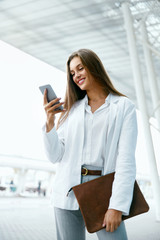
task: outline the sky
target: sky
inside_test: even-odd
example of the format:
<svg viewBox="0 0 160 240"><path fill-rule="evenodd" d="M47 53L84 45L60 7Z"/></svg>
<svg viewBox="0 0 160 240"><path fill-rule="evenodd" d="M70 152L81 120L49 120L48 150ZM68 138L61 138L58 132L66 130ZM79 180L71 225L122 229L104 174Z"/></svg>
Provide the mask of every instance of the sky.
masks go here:
<svg viewBox="0 0 160 240"><path fill-rule="evenodd" d="M0 98L0 107L1 111L0 124L0 153L7 154L20 155L33 158L41 159L45 158L43 147L41 129L45 121L45 113L43 107L43 97L39 89L39 86L47 84L51 84L58 97L63 97L66 83L66 74L63 72L21 51L1 41L0 42L0 87L1 91Z"/></svg>
<svg viewBox="0 0 160 240"><path fill-rule="evenodd" d="M17 49L10 45L0 41L0 91L1 89L0 98L0 154L15 155L37 159L47 160L44 151L42 137L42 127L45 122L45 113L43 107L43 97L39 89L39 86L47 84L51 84L58 97L64 97L66 82L66 73L63 72ZM141 174L149 174L148 158L142 128L141 114L137 111L138 126L139 132L136 152L137 172ZM156 157L160 160L160 152L158 143L160 142L160 136L156 130L152 129L152 133L156 152ZM160 165L157 159L158 165L160 170ZM64 65L66 61L64 58Z"/></svg>

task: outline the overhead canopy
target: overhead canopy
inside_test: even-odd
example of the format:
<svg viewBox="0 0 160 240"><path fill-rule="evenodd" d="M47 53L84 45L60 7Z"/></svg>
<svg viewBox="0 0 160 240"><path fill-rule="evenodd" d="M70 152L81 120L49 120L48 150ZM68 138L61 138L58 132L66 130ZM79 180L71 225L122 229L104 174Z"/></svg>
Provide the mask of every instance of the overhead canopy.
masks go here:
<svg viewBox="0 0 160 240"><path fill-rule="evenodd" d="M124 2L128 2L134 19L134 23L137 40L137 45L139 52L147 101L151 117L153 112L147 78L142 47L142 41L139 29L140 21L144 20L146 21L149 40L154 49L158 51L160 48L160 1L156 1L130 0L126 1L110 0L82 0L78 1L70 0L56 0L52 1L48 0L20 0L12 1L6 0L0 2L0 38L4 41L43 61L48 63L64 71L66 61L69 55L74 51L81 48L88 48L94 50L102 60L106 69L111 77L116 88L126 94L137 104L135 93L130 60L128 51L126 33L124 27L124 23L121 5ZM156 71L157 79L160 75L160 66L158 57L153 54L153 58Z"/></svg>

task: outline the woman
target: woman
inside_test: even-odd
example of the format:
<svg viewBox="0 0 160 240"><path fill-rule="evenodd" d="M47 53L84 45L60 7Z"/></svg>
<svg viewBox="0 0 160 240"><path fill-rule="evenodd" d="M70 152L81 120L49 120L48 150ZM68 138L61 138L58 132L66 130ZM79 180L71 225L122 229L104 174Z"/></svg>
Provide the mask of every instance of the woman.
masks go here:
<svg viewBox="0 0 160 240"><path fill-rule="evenodd" d="M115 89L108 76L103 66L101 61L93 51L86 49L80 49L69 57L67 64L67 88L65 97L65 101L54 106L52 105L61 99L57 98L49 103L47 101L47 90L45 90L44 99L44 106L47 116L46 125L43 132L45 148L48 159L53 163L58 163L57 171L53 188L53 202L55 214L57 235L58 240L85 240L85 228L83 219L76 199L72 190L67 197L67 192L71 187L98 177L115 171L115 176L113 184L109 207L104 216L103 229L97 232L98 240L109 239L127 240L124 222L121 221L122 215L128 215L131 203L136 172L135 161L135 152L137 133L137 127L135 107L133 103L126 97ZM55 115L60 112L62 113L58 122L58 129L55 128ZM54 111L57 107L64 104L64 111ZM81 175L86 173L89 170L87 175Z"/></svg>

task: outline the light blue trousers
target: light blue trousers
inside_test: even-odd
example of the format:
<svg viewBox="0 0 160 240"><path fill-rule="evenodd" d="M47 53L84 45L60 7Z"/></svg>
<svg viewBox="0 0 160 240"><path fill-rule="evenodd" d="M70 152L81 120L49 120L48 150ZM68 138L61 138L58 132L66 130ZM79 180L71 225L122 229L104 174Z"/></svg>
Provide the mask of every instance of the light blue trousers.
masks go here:
<svg viewBox="0 0 160 240"><path fill-rule="evenodd" d="M84 240L86 239L85 232L86 232L85 225L80 209L78 210L67 210L54 207L56 226L57 240ZM117 230L112 233L108 232L104 229L101 230L97 232L96 233L99 240L127 240L127 236L125 227L124 222L121 222L121 224L117 229ZM82 176L82 183L85 182L89 181L98 177L100 176L93 176L87 175L89 176ZM86 165L85 167L86 167L91 170L101 170L101 168L99 168L91 166Z"/></svg>

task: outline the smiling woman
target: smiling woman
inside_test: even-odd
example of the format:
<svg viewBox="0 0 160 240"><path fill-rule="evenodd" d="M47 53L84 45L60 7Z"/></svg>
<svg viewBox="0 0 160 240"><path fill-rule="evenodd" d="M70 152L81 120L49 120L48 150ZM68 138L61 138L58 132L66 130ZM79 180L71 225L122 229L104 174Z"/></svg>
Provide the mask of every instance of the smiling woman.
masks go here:
<svg viewBox="0 0 160 240"><path fill-rule="evenodd" d="M85 90L89 89L92 85L90 84L96 84L96 83L93 78L94 78L83 64L80 58L81 57L75 57L71 60L70 65L70 72L72 76L74 82L79 86L81 90ZM99 86L98 83L97 85Z"/></svg>
<svg viewBox="0 0 160 240"><path fill-rule="evenodd" d="M63 112L60 117L58 122L58 126L66 119L68 115L71 108L76 101L81 99L85 96L87 91L91 89L91 92L96 89L102 94L101 99L105 97L110 93L121 96L125 96L124 95L116 90L111 81L100 59L92 50L86 49L81 49L77 51L71 54L72 55L68 58L67 65L67 86L65 98L65 102L64 107L67 111L66 113ZM89 96L89 100L90 102L90 98Z"/></svg>
<svg viewBox="0 0 160 240"><path fill-rule="evenodd" d="M70 70L73 80L78 87L82 90L87 92L88 100L88 102L91 107L91 109L92 113L104 103L104 99L109 95L104 91L103 91L101 86L95 79L95 78L83 64L80 57L77 56L72 59L70 63ZM95 92L95 88L100 94L101 92L100 97L97 101L97 98L96 100L93 94Z"/></svg>
<svg viewBox="0 0 160 240"><path fill-rule="evenodd" d="M57 129L55 127L55 115L59 112L55 111L56 107L52 106L58 99L52 100L49 104L47 101L47 92L45 93L44 98L45 109L47 118L46 123L43 129L44 143L48 159L53 163L58 163L58 166L53 187L53 203L55 210L57 236L57 240L85 240L85 230L84 221L78 203L74 194L70 189L74 186L91 180L108 173L115 172L115 176L112 187L112 193L109 204L109 207L104 216L102 223L103 228L97 234L99 240L110 239L126 240L127 238L124 222L122 222L122 215L129 215L129 212L133 194L133 188L136 174L135 159L135 152L137 136L137 126L135 106L129 99L115 89L98 56L92 51L88 49L80 49L72 54L67 61L67 86L64 104L65 111L61 111ZM69 196L66 192L70 192Z"/></svg>

